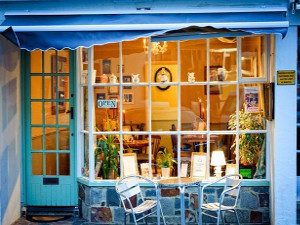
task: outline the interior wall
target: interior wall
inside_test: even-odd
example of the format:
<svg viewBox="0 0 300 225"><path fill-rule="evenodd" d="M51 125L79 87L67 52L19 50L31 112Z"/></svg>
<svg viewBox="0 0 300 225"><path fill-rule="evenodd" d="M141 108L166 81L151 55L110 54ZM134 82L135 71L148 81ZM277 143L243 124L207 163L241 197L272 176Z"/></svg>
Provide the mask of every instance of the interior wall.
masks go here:
<svg viewBox="0 0 300 225"><path fill-rule="evenodd" d="M0 122L0 199L0 224L5 225L11 224L20 217L20 213L21 193L20 189L21 183L21 152L20 145L21 141L20 136L21 125L20 116L20 58L19 49L8 41L2 36L0 34Z"/></svg>

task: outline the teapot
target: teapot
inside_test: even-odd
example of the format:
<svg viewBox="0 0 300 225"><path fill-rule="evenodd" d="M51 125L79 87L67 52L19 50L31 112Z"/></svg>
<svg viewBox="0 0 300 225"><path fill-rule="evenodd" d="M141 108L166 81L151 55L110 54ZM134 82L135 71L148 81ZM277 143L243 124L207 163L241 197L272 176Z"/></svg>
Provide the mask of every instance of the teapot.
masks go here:
<svg viewBox="0 0 300 225"><path fill-rule="evenodd" d="M188 82L190 83L194 83L195 81L195 73L193 72L188 72L187 77L188 75Z"/></svg>
<svg viewBox="0 0 300 225"><path fill-rule="evenodd" d="M132 82L135 83L139 83L140 81L140 76L139 78L140 74L132 74Z"/></svg>
<svg viewBox="0 0 300 225"><path fill-rule="evenodd" d="M111 83L117 83L117 76L113 74L112 73L109 77L110 84Z"/></svg>

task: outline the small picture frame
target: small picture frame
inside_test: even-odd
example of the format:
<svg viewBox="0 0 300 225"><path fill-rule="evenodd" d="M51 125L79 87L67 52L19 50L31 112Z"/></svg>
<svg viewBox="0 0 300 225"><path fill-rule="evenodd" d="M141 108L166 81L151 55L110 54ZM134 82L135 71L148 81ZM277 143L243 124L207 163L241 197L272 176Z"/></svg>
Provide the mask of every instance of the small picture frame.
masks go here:
<svg viewBox="0 0 300 225"><path fill-rule="evenodd" d="M96 100L105 100L106 98L106 93L97 93L96 96Z"/></svg>
<svg viewBox="0 0 300 225"><path fill-rule="evenodd" d="M139 175L137 159L137 157L136 153L124 153L123 156L123 170L124 176L135 175Z"/></svg>
<svg viewBox="0 0 300 225"><path fill-rule="evenodd" d="M134 104L134 94L132 93L123 93L123 103L126 104Z"/></svg>
<svg viewBox="0 0 300 225"><path fill-rule="evenodd" d="M141 171L141 175L144 177L149 177L150 176L149 163L141 163L140 166Z"/></svg>
<svg viewBox="0 0 300 225"><path fill-rule="evenodd" d="M206 176L206 172L207 158L205 153L197 152L192 152L191 163L191 177L198 177L205 178Z"/></svg>
<svg viewBox="0 0 300 225"><path fill-rule="evenodd" d="M123 83L132 83L132 77L128 75L123 75ZM132 86L123 86L123 89L132 89Z"/></svg>
<svg viewBox="0 0 300 225"><path fill-rule="evenodd" d="M180 177L188 177L189 163L187 162L183 162L181 163L180 172Z"/></svg>
<svg viewBox="0 0 300 225"><path fill-rule="evenodd" d="M109 95L118 95L119 93L119 86L110 86L109 85L108 90Z"/></svg>
<svg viewBox="0 0 300 225"><path fill-rule="evenodd" d="M111 74L111 60L109 59L103 59L102 64L102 74Z"/></svg>

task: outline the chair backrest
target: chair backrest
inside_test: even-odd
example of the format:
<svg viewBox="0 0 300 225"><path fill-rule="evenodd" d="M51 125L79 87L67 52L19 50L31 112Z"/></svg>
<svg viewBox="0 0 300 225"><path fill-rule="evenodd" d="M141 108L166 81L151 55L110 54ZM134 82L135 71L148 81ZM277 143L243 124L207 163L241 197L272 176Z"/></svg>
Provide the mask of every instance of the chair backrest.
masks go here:
<svg viewBox="0 0 300 225"><path fill-rule="evenodd" d="M172 134L171 137L172 145L173 153L174 151L177 152L177 135ZM174 123L173 125L172 123L170 131L176 131L176 127Z"/></svg>
<svg viewBox="0 0 300 225"><path fill-rule="evenodd" d="M153 142L152 145L152 153L154 157L154 159L156 159L158 151L160 145L161 137L160 135L152 135L151 137Z"/></svg>
<svg viewBox="0 0 300 225"><path fill-rule="evenodd" d="M239 174L232 174L224 177L223 179L225 179L224 187L221 198L221 203L222 205L224 201L226 196L230 196L234 201L229 204L235 207L236 206L240 191L241 183L242 179L243 179L241 175ZM227 203L226 205L228 205Z"/></svg>

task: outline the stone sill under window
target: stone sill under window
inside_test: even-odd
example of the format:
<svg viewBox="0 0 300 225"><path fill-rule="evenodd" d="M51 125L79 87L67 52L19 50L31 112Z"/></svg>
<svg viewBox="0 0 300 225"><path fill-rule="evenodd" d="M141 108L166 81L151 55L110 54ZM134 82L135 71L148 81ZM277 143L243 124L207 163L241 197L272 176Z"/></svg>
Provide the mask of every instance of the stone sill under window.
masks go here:
<svg viewBox="0 0 300 225"><path fill-rule="evenodd" d="M93 182L89 182L88 178L80 177L76 179L78 182L83 184L87 186L94 187L114 187L117 181L118 180L98 180ZM263 186L270 186L270 182L269 181L264 179L259 180L255 179L257 180L243 180L242 182L242 186L248 187ZM213 181L208 180L204 180L202 184L204 184L203 185L211 182ZM139 184L143 187L152 186L144 183ZM225 184L219 183L217 184L213 185L215 186L222 186Z"/></svg>

